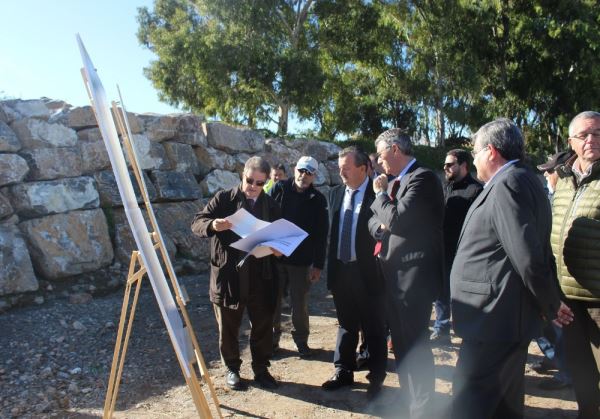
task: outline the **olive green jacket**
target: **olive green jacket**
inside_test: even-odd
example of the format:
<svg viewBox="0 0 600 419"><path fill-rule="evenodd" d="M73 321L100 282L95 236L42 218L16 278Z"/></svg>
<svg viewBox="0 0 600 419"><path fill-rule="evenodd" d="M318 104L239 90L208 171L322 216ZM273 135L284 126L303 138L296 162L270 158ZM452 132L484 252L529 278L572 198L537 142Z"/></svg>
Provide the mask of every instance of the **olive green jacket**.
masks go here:
<svg viewBox="0 0 600 419"><path fill-rule="evenodd" d="M557 272L562 291L567 298L585 301L600 301L600 160L594 163L590 174L578 181L571 167L578 156L573 156L559 171L560 176L553 199L553 221L551 242L557 265Z"/></svg>

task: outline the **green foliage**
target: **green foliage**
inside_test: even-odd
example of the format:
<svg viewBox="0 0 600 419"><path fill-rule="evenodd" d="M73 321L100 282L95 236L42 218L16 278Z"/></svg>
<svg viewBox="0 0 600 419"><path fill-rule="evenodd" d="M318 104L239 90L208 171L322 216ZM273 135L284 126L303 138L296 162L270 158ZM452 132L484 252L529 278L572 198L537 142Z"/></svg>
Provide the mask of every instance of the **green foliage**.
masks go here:
<svg viewBox="0 0 600 419"><path fill-rule="evenodd" d="M571 118L580 111L600 108L600 66L600 7L595 0L560 0L509 1L487 0L197 0L193 3L182 0L156 0L152 11L142 7L138 17L140 42L154 52L157 58L146 71L166 102L228 121L252 125L269 121L280 112L278 135L286 134L287 111L293 111L300 119L317 122L319 138L330 139L343 137L368 143L385 129L397 126L433 145L454 144L491 119L502 116L514 119L526 135L528 153L539 157L566 147L566 128Z"/></svg>

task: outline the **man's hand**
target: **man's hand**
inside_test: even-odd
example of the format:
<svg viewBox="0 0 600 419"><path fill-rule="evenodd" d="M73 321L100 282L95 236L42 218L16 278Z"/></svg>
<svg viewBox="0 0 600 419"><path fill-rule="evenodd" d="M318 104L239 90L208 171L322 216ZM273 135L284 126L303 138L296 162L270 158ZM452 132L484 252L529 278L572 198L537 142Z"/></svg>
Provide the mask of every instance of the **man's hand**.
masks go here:
<svg viewBox="0 0 600 419"><path fill-rule="evenodd" d="M272 254L276 257L281 257L283 254L274 248L272 247L270 247L270 250L274 253Z"/></svg>
<svg viewBox="0 0 600 419"><path fill-rule="evenodd" d="M387 175L383 174L381 174L373 180L373 189L375 193L377 193L381 191L387 191L388 183Z"/></svg>
<svg viewBox="0 0 600 419"><path fill-rule="evenodd" d="M228 230L232 227L232 223L226 219L218 218L219 219L214 219L211 224L211 228L215 231L218 232Z"/></svg>
<svg viewBox="0 0 600 419"><path fill-rule="evenodd" d="M315 268L316 267L311 267L309 275L309 280L311 283L315 283L319 281L320 279L321 273L321 269Z"/></svg>
<svg viewBox="0 0 600 419"><path fill-rule="evenodd" d="M570 324L574 318L574 315L571 309L562 301L557 313L557 317L552 321L555 325L562 328L562 326Z"/></svg>

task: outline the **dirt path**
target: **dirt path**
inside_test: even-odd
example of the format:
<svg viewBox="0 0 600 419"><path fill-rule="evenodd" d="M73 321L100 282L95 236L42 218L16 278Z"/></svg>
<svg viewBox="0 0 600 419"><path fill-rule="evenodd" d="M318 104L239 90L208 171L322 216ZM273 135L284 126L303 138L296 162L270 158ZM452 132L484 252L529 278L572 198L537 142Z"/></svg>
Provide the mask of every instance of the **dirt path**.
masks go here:
<svg viewBox="0 0 600 419"><path fill-rule="evenodd" d="M121 292L80 304L72 304L64 299L57 299L40 306L12 311L0 317L0 417L57 417L80 418L101 417L122 299ZM368 404L366 398L366 372L355 373L356 386L326 393L319 387L333 372L332 360L337 328L333 302L322 281L311 289L311 329L310 346L316 349L316 355L310 360L299 359L289 333L283 333L280 353L272 362L271 372L281 383L276 391L266 391L256 387L250 381L246 391L238 392L230 391L224 384L224 372L218 357L216 325L207 294L208 286L206 277L179 278L186 286L192 300L187 307L206 361L209 367L225 417L301 418L398 417L394 405L398 381L393 372L393 355L389 356L387 377L381 400L375 405ZM116 418L193 418L197 415L149 286L145 284L138 307L117 405ZM571 389L550 392L539 389L536 385L545 378L528 369L526 374L526 418L576 418L576 404ZM453 345L434 349L436 364L436 417L443 418L449 404L451 383L459 340L453 337ZM244 344L241 375L248 380L252 377L249 348ZM539 350L531 344L529 362L539 358ZM285 317L284 331L289 330L289 312ZM246 323L243 332L248 335Z"/></svg>

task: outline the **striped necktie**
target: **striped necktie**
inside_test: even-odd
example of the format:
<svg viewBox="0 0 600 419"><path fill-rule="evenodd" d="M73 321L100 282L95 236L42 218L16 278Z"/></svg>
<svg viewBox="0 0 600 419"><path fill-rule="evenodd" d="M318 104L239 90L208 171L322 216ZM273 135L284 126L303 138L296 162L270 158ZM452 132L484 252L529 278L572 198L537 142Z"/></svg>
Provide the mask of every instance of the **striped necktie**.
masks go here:
<svg viewBox="0 0 600 419"><path fill-rule="evenodd" d="M351 258L351 244L352 230L354 207L354 203L356 195L359 190L354 190L351 194L350 205L345 209L344 216L342 224L342 229L340 239L340 260L345 263L350 262Z"/></svg>

